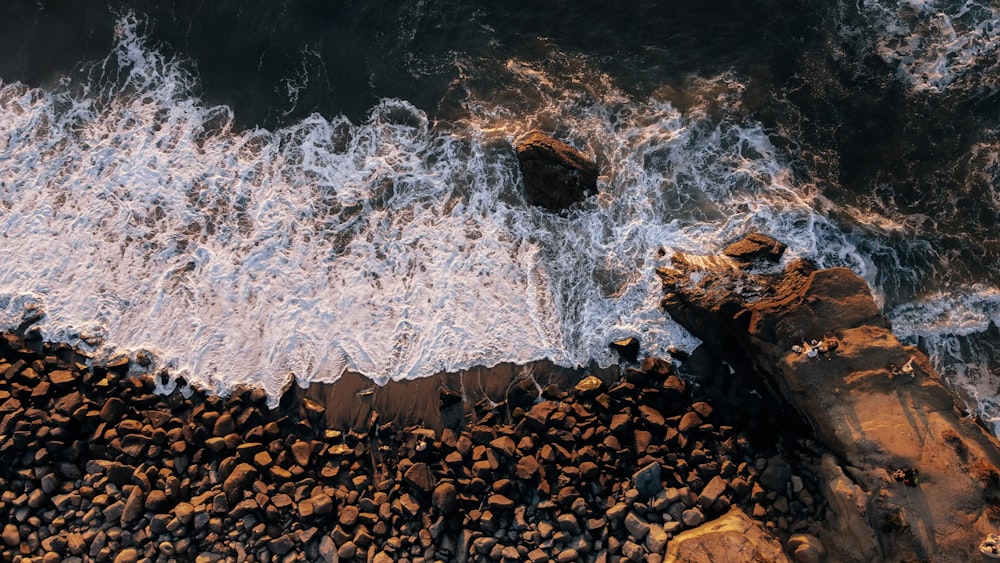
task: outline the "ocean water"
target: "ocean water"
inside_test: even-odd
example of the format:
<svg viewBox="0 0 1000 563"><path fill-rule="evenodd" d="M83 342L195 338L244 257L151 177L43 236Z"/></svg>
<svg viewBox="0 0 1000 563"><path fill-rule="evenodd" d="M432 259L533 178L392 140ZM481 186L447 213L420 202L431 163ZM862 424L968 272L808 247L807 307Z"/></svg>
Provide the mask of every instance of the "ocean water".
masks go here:
<svg viewBox="0 0 1000 563"><path fill-rule="evenodd" d="M789 258L852 268L870 283L898 335L928 351L938 368L988 425L1000 422L1000 243L996 231L1000 210L999 9L989 2L639 2L624 8L595 3L410 2L402 6L377 2L182 2L151 8L139 3L15 3L0 9L0 327L13 327L32 317L45 337L80 345L100 357L146 350L160 370L221 392L241 383L261 385L276 399L288 382L332 381L349 369L383 382L496 363L548 359L565 366L615 363L609 341L639 335L645 352L663 355L671 345L690 350L699 342L659 312L660 285L653 271L675 251L711 253L757 229L789 244ZM511 142L531 129L543 129L595 157L601 165L600 193L560 216L526 205Z"/></svg>

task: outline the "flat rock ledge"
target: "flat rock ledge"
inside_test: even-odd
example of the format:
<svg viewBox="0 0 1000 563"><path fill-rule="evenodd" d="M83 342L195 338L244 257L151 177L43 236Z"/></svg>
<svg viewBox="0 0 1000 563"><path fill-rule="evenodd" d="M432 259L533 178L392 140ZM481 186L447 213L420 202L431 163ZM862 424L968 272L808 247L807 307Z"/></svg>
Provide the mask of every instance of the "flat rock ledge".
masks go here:
<svg viewBox="0 0 1000 563"><path fill-rule="evenodd" d="M978 549L981 540L1000 526L999 443L991 434L956 408L957 400L918 349L902 345L892 333L863 280L844 267L820 270L803 261L792 261L778 274L751 273L736 259L677 254L669 267L658 269L666 294L661 304L670 315L737 367L735 378L754 372L811 426L818 441L831 450L817 467L829 505L827 524L817 533L830 561L911 561L960 562L984 560ZM808 547L808 538L799 538L785 548L808 561L819 550Z"/></svg>
<svg viewBox="0 0 1000 563"><path fill-rule="evenodd" d="M152 377L130 377L132 359L100 363L71 348L4 333L0 347L0 560L17 562L322 561L579 561L596 562L685 560L691 531L703 530L696 541L732 545L730 553L761 553L769 561L781 561L780 546L804 537L816 539L831 516L819 470L827 450L789 431L781 418L747 416L745 405L708 396L679 375L671 361L651 358L612 377L585 376L567 385L536 386L539 374L513 382L505 395L475 402L464 421L442 429L418 425L402 427L371 409L367 425L331 428L325 406L293 392L271 411L261 389L244 389L222 398L180 384L170 395L155 394ZM445 408L453 401L435 391L431 394Z"/></svg>

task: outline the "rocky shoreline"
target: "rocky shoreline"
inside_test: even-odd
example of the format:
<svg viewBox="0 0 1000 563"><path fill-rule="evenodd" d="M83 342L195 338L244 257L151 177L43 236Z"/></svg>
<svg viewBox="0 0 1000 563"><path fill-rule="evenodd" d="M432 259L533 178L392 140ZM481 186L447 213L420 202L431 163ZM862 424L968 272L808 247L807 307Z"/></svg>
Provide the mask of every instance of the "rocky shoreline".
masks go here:
<svg viewBox="0 0 1000 563"><path fill-rule="evenodd" d="M780 538L822 553L815 537L828 511L816 471L822 452L816 443L773 435L780 429L745 415L738 405L713 399L678 375L671 362L650 358L611 381L591 375L565 385L537 385L543 375L515 380L500 402L486 397L469 407L469 416L441 429L420 426L401 427L372 410L365 426L329 428L325 407L293 389L273 411L260 390L244 390L224 399L188 388L157 396L151 377L128 377L129 358L98 366L74 349L6 334L0 345L0 430L2 558L7 561L647 561L684 559L683 552L712 553L699 535L706 521L719 527L709 543L775 561L783 553ZM453 407L439 389L433 393L441 410Z"/></svg>
<svg viewBox="0 0 1000 563"><path fill-rule="evenodd" d="M863 281L844 269L816 270L804 262L778 265L783 245L752 236L719 257L674 256L671 268L663 268L664 309L705 341L704 347L672 359L647 358L626 368L593 372L561 369L546 363L492 368L375 388L353 374L331 386L291 387L273 411L260 389L243 389L223 398L180 384L168 395L156 395L153 376L130 377L143 357L124 357L103 364L68 346L43 342L31 332L5 333L0 343L0 556L5 561L561 561L967 561L981 559L977 543L1000 523L1000 451L996 439L954 409L954 399L920 353L895 341Z"/></svg>

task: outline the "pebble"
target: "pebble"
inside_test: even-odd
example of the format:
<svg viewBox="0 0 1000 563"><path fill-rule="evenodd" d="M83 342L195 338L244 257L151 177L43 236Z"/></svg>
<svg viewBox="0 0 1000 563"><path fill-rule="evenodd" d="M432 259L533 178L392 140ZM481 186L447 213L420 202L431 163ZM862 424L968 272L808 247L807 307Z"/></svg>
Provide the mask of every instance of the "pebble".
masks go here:
<svg viewBox="0 0 1000 563"><path fill-rule="evenodd" d="M12 421L6 448L33 453L10 457L20 463L35 460L38 468L4 477L0 505L10 512L2 537L5 547L29 551L36 562L46 553L109 561L180 560L368 561L451 561L469 553L520 561L605 561L620 554L628 561L660 561L669 537L717 515L729 502L770 514L782 507L783 497L754 496L760 473L740 461L748 450L738 450L739 429L724 427L709 402L689 403L691 389L673 373L669 362L646 360L610 390L599 376L583 377L570 395L551 385L539 397L534 382L516 397L517 408L483 404L467 428L440 433L416 427L402 429L374 418L371 433L325 429L322 405L301 401L301 408L267 410L261 392L239 393L230 398L208 396L154 395L150 378L131 379L108 372L69 369L44 393L11 389L12 378L0 379L0 422L8 412L27 413L20 398L72 407L61 416L74 422L44 422L39 431L73 451L58 460ZM823 504L799 477L790 475L797 507ZM45 376L46 364L31 361L18 366ZM39 538L45 527L75 530L63 535ZM761 470L775 472L781 462L762 457ZM65 438L75 424L85 428L84 439ZM0 373L16 364L0 358ZM92 386L76 388L80 381L92 381Z"/></svg>

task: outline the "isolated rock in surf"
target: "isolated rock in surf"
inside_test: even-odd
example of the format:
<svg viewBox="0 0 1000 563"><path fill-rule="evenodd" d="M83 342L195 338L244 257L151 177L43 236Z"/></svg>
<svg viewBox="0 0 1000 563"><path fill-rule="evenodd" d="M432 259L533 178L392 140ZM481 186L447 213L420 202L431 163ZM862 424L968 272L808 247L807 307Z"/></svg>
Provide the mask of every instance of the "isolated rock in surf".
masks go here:
<svg viewBox="0 0 1000 563"><path fill-rule="evenodd" d="M546 134L536 131L531 131L516 142L516 150L521 171L524 179L526 198L530 204L542 207L552 212L559 212L597 192L598 167L597 163L573 147Z"/></svg>

